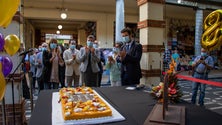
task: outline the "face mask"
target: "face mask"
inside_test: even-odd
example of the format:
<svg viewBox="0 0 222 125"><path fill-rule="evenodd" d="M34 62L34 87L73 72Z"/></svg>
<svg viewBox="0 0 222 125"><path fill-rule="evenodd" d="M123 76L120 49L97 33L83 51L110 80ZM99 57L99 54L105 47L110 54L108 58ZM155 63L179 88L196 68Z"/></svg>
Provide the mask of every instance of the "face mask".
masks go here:
<svg viewBox="0 0 222 125"><path fill-rule="evenodd" d="M39 48L38 51L41 52L42 50L42 48Z"/></svg>
<svg viewBox="0 0 222 125"><path fill-rule="evenodd" d="M206 57L207 55L207 53L203 52L201 52L201 56Z"/></svg>
<svg viewBox="0 0 222 125"><path fill-rule="evenodd" d="M57 46L57 44L53 43L51 43L50 46L51 49L55 49Z"/></svg>
<svg viewBox="0 0 222 125"><path fill-rule="evenodd" d="M123 38L123 42L126 43L130 42L130 40L129 36L124 36L126 37L121 37Z"/></svg>
<svg viewBox="0 0 222 125"><path fill-rule="evenodd" d="M87 41L87 46L89 47L93 47L93 42L89 41Z"/></svg>
<svg viewBox="0 0 222 125"><path fill-rule="evenodd" d="M43 51L48 50L44 47L40 49Z"/></svg>
<svg viewBox="0 0 222 125"><path fill-rule="evenodd" d="M98 44L93 44L93 48L98 48Z"/></svg>
<svg viewBox="0 0 222 125"><path fill-rule="evenodd" d="M120 49L119 51L119 48L113 48L113 52L115 53L119 53Z"/></svg>
<svg viewBox="0 0 222 125"><path fill-rule="evenodd" d="M74 50L76 47L75 45L70 45L70 49Z"/></svg>

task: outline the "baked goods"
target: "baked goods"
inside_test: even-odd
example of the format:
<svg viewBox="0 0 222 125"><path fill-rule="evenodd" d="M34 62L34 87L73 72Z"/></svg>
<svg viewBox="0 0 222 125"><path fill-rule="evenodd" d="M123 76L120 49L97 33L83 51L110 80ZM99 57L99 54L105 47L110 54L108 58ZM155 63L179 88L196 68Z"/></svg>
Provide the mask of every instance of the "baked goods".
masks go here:
<svg viewBox="0 0 222 125"><path fill-rule="evenodd" d="M60 95L60 101L62 108L62 112L64 120L76 120L81 119L96 118L101 117L112 116L112 111L108 105L94 92L92 88L88 87L79 87L75 88L63 88L59 91Z"/></svg>

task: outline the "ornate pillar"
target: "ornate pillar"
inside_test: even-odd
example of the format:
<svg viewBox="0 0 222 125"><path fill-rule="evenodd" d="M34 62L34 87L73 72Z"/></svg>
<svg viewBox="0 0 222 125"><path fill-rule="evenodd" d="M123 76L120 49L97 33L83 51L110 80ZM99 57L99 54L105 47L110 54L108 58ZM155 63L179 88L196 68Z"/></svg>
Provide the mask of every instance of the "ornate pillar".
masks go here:
<svg viewBox="0 0 222 125"><path fill-rule="evenodd" d="M165 40L165 29L164 10L165 0L138 0L137 3L139 7L139 16L138 29L140 29L140 43L142 44L143 48L143 52L141 64L142 73L143 77L141 83L150 84L159 84L160 80L162 63L162 52L164 51L164 47L163 43Z"/></svg>
<svg viewBox="0 0 222 125"><path fill-rule="evenodd" d="M116 0L116 13L115 28L115 42L119 42L122 41L121 31L124 27L124 0Z"/></svg>
<svg viewBox="0 0 222 125"><path fill-rule="evenodd" d="M196 23L195 30L195 55L200 55L201 51L201 45L200 43L203 30L203 22L202 24L203 20L203 10L201 9L197 9L196 12L196 18L195 25Z"/></svg>

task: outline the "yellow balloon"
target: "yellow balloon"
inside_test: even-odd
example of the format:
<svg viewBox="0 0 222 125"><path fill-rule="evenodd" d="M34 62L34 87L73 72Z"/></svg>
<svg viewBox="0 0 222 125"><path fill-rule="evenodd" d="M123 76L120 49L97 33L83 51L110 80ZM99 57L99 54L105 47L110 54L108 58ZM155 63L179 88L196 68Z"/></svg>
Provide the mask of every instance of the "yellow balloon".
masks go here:
<svg viewBox="0 0 222 125"><path fill-rule="evenodd" d="M4 96L6 87L6 82L4 76L2 72L2 65L0 62L0 102Z"/></svg>
<svg viewBox="0 0 222 125"><path fill-rule="evenodd" d="M0 18L1 16L0 21L0 27L6 27L10 24L13 17L17 10L20 3L20 0L0 0Z"/></svg>
<svg viewBox="0 0 222 125"><path fill-rule="evenodd" d="M5 37L5 41L4 48L9 55L12 56L19 50L20 46L20 41L18 37L14 34L11 34Z"/></svg>
<svg viewBox="0 0 222 125"><path fill-rule="evenodd" d="M4 23L2 25L3 28L6 28L11 22L12 18L9 19Z"/></svg>

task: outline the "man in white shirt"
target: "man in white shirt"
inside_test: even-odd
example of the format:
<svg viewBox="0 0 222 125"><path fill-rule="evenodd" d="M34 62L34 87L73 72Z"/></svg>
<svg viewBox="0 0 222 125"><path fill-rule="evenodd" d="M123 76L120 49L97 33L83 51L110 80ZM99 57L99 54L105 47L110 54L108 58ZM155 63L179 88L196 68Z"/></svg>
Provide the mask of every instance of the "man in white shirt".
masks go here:
<svg viewBox="0 0 222 125"><path fill-rule="evenodd" d="M80 54L79 50L76 49L76 41L74 40L70 40L69 43L69 49L65 50L63 54L63 58L66 66L65 72L65 76L68 88L69 87L73 86L72 85L72 81L74 80L74 87L80 86L79 85L80 72L79 68L80 64L79 59L79 52Z"/></svg>

